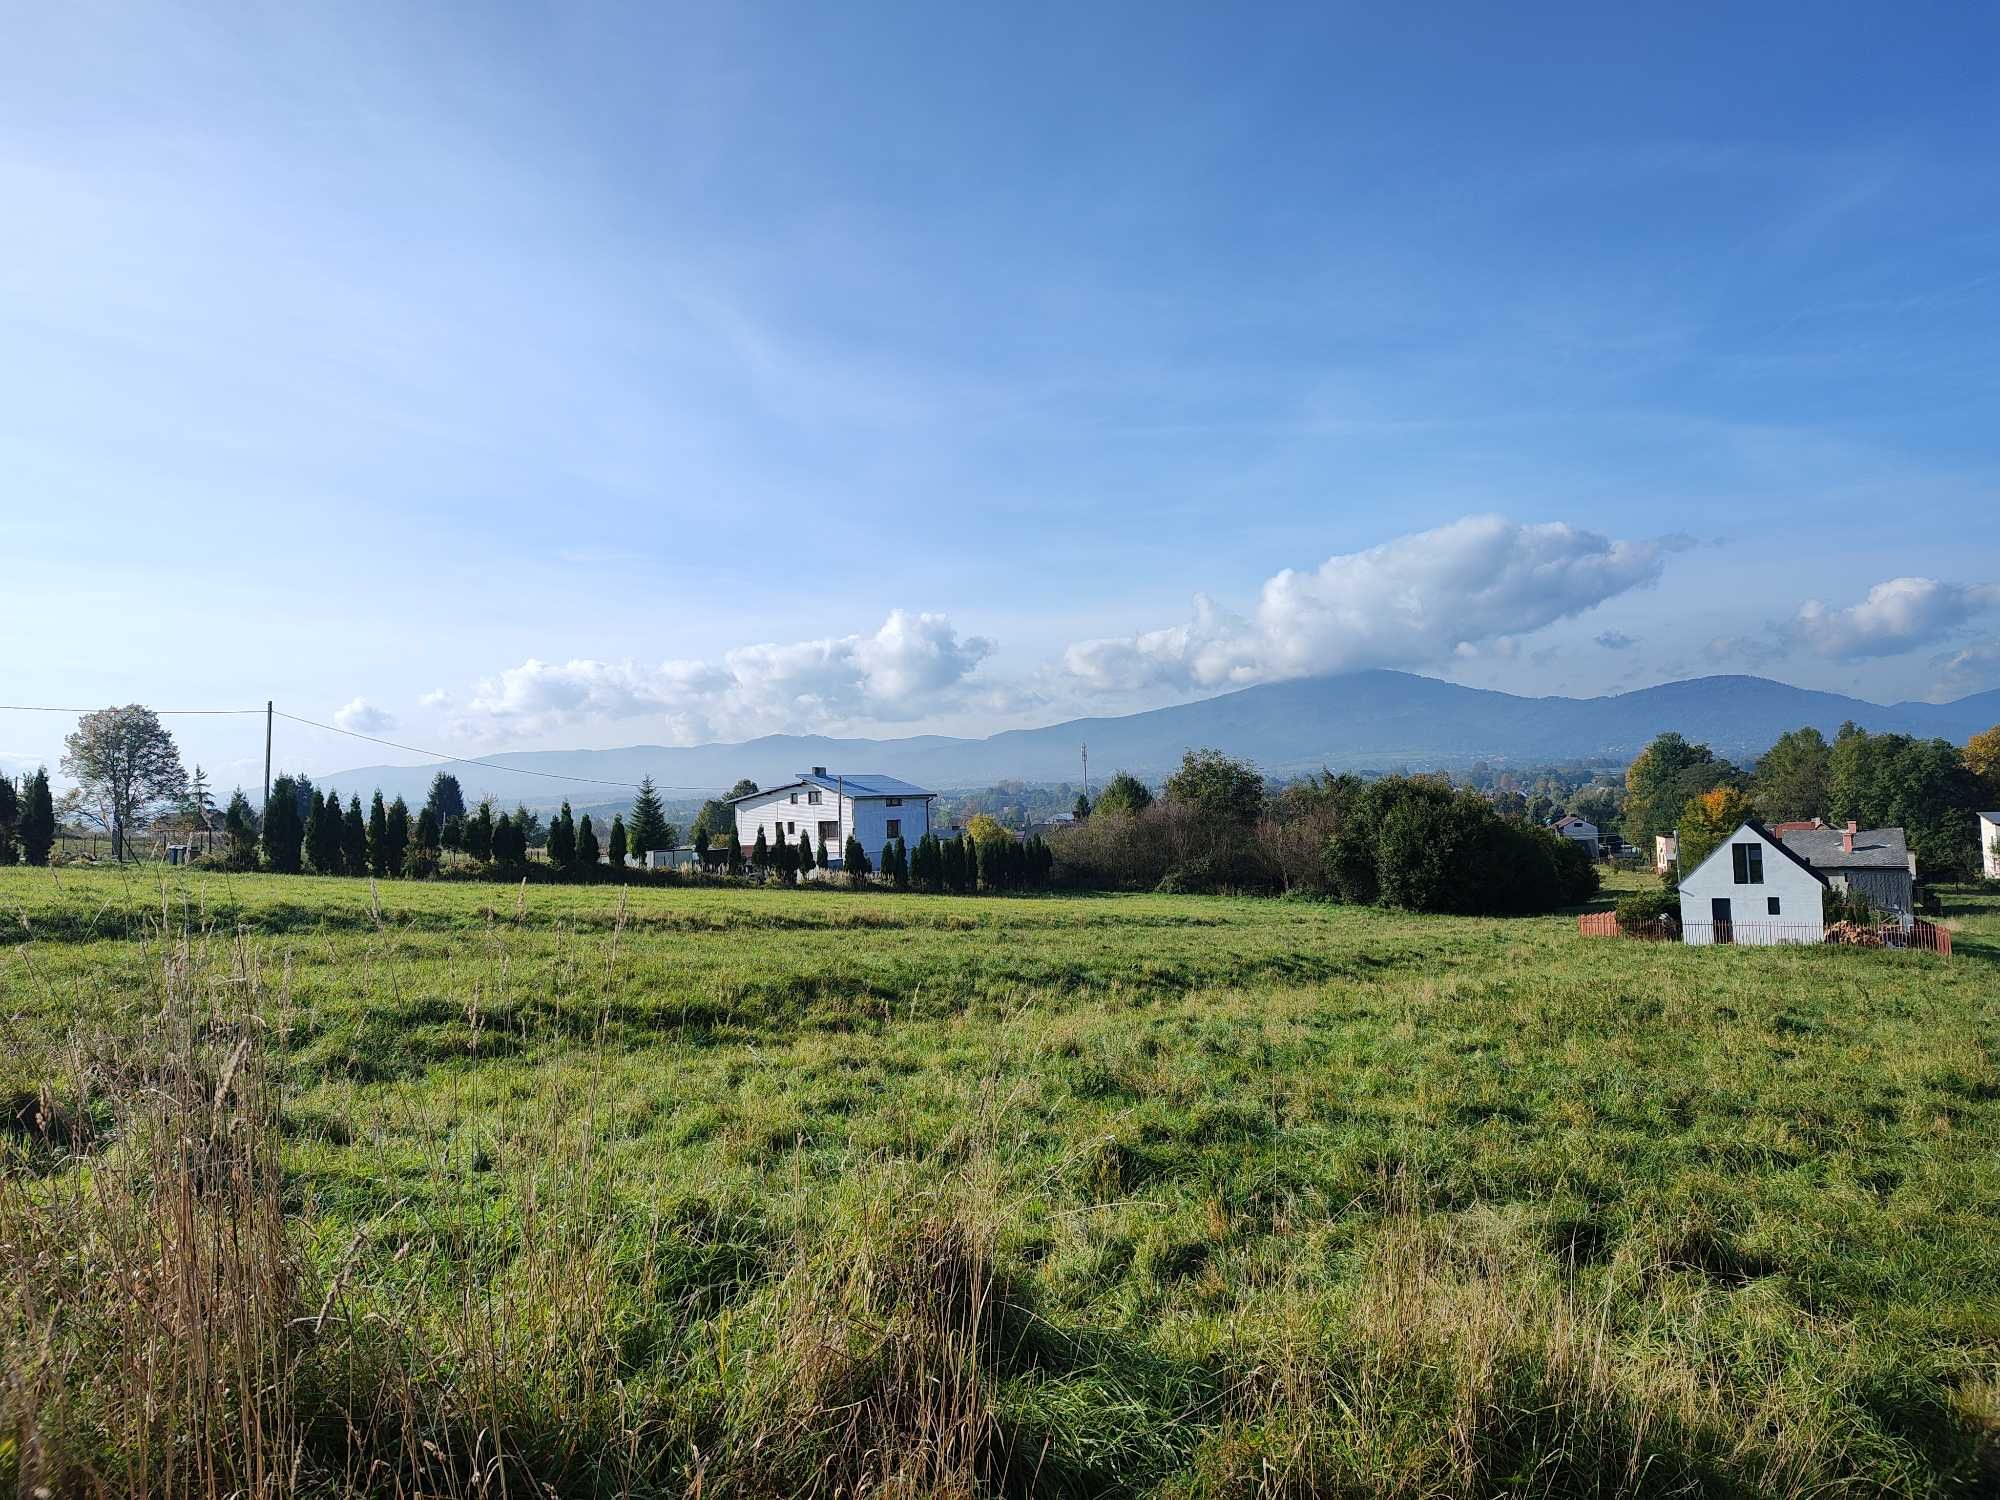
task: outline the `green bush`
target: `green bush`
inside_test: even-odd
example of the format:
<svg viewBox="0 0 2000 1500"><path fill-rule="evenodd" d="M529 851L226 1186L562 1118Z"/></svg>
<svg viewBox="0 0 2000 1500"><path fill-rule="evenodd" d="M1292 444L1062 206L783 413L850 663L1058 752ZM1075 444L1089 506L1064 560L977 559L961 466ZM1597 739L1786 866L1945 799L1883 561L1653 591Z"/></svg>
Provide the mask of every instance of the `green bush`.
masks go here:
<svg viewBox="0 0 2000 1500"><path fill-rule="evenodd" d="M1679 908L1678 897L1672 892L1660 890L1633 892L1619 899L1614 909L1616 922L1622 933L1634 934L1662 921L1678 920Z"/></svg>
<svg viewBox="0 0 2000 1500"><path fill-rule="evenodd" d="M1583 903L1598 890L1598 874L1582 847L1551 832L1504 820L1484 798L1433 777L1387 777L1356 790L1341 811L1339 830L1328 840L1323 858L1327 883L1339 899L1355 904L1378 904L1422 912L1486 915L1532 914Z"/></svg>

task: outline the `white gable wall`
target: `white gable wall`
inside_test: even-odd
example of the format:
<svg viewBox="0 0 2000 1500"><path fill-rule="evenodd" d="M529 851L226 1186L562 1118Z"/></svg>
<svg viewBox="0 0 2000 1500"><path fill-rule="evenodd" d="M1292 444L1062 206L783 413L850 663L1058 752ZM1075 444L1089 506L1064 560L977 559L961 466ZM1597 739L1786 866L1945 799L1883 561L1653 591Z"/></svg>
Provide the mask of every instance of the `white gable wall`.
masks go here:
<svg viewBox="0 0 2000 1500"><path fill-rule="evenodd" d="M1820 942L1823 934L1822 882L1780 848L1746 823L1681 881L1680 896L1683 942L1701 946L1716 942L1715 900L1729 901L1728 940L1740 945L1764 945ZM1734 845L1754 845L1761 850L1761 883L1736 883ZM1775 913L1769 908L1774 900L1779 908Z"/></svg>
<svg viewBox="0 0 2000 1500"><path fill-rule="evenodd" d="M1978 824L1981 835L1982 867L1985 877L1989 879L2000 879L2000 812L1980 815Z"/></svg>

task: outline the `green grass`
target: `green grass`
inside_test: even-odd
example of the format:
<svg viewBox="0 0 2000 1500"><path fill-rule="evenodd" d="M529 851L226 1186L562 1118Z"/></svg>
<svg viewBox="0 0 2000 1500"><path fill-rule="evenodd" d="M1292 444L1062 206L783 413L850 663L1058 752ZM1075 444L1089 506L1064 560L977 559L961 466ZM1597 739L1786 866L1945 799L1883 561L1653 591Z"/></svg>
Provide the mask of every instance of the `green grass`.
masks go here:
<svg viewBox="0 0 2000 1500"><path fill-rule="evenodd" d="M178 1452L281 1450L272 1492L524 1493L763 1494L830 1492L1085 1494L1978 1494L2000 1481L2000 899L1955 897L1956 959L1852 950L1704 950L1576 937L1574 920L1456 920L1271 901L1145 896L985 899L855 893L383 884L279 877L0 870L0 1101L61 1126L15 1125L0 1186L0 1236L39 1291L7 1312L10 1364L39 1372L0 1386L0 1467L118 1494ZM97 1274L245 1242L244 1223L273 1236L263 1292L197 1305L249 1375L225 1392L198 1373L142 1402L126 1347L180 1347L190 1330ZM270 1134L271 1168L227 1200L186 1142L252 1140Z"/></svg>

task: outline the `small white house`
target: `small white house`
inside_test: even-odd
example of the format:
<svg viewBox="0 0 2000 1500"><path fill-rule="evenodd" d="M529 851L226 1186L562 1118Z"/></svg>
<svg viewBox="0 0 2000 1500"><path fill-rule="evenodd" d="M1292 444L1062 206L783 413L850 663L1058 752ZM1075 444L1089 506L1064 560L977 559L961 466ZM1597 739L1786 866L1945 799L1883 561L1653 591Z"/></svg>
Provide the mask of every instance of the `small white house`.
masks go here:
<svg viewBox="0 0 2000 1500"><path fill-rule="evenodd" d="M1978 827L1982 857L1982 872L1987 879L2000 879L2000 811L1982 813L1978 815Z"/></svg>
<svg viewBox="0 0 2000 1500"><path fill-rule="evenodd" d="M1666 834L1654 836L1654 869L1656 874L1664 874L1674 863L1677 857L1677 835Z"/></svg>
<svg viewBox="0 0 2000 1500"><path fill-rule="evenodd" d="M729 800L735 814L737 838L747 856L761 829L768 845L775 843L781 830L787 843L796 845L802 833L811 834L815 849L826 844L831 868L842 867L847 837L855 836L872 865L879 866L882 849L891 840L900 839L912 847L931 830L930 813L937 793L879 773L831 774L823 767L815 767L792 782Z"/></svg>
<svg viewBox="0 0 2000 1500"><path fill-rule="evenodd" d="M1692 945L1728 944L1761 945L1819 943L1824 935L1822 895L1828 884L1826 878L1756 821L1748 821L1691 871L1683 871L1679 889L1683 942Z"/></svg>
<svg viewBox="0 0 2000 1500"><path fill-rule="evenodd" d="M1553 831L1582 845L1591 859L1595 860L1599 853L1599 829L1593 822L1571 813L1565 816L1552 825Z"/></svg>

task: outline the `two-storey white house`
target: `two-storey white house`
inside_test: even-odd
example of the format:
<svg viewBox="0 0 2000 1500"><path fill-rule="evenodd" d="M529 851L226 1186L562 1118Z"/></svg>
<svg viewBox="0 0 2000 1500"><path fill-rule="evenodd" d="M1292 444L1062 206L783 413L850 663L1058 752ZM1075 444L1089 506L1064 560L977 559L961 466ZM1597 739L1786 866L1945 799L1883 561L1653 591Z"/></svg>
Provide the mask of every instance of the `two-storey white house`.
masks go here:
<svg viewBox="0 0 2000 1500"><path fill-rule="evenodd" d="M1986 879L2000 879L2000 811L1979 813L1978 826L1982 858L1982 871Z"/></svg>
<svg viewBox="0 0 2000 1500"><path fill-rule="evenodd" d="M857 839L872 865L879 866L882 850L889 841L899 838L912 847L931 830L931 808L937 793L880 773L829 773L825 767L816 767L785 784L728 800L735 814L738 841L747 855L762 830L768 844L775 844L781 830L788 844L797 844L802 833L810 833L815 849L825 844L832 868L843 866L846 841L850 835Z"/></svg>
<svg viewBox="0 0 2000 1500"><path fill-rule="evenodd" d="M1746 822L1693 869L1682 874L1679 890L1683 942L1692 945L1725 944L1763 945L1817 943L1823 940L1823 895L1828 879L1755 820Z"/></svg>

